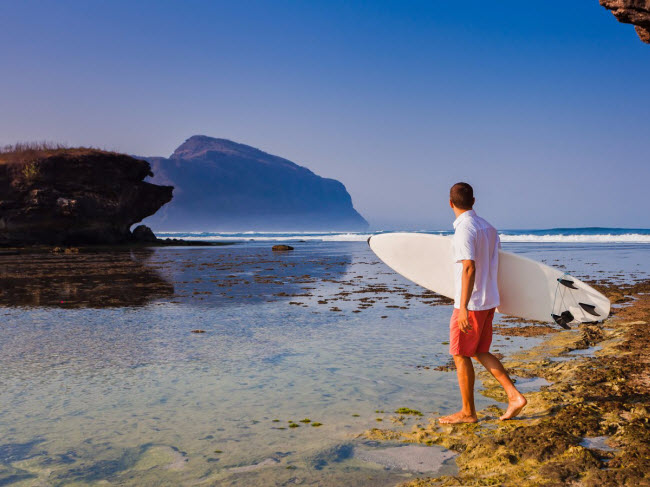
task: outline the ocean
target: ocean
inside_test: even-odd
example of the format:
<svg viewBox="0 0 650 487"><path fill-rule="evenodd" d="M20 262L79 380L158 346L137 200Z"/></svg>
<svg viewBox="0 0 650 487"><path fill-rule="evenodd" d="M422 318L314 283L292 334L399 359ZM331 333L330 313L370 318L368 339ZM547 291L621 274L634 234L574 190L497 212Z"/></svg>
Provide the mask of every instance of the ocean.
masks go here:
<svg viewBox="0 0 650 487"><path fill-rule="evenodd" d="M650 243L650 229L609 228L597 227L587 227L583 228L560 228L536 230L504 230L500 231L501 242L547 242L566 243L570 242L581 243L617 243L621 242L634 243ZM391 230L384 230L369 233L365 232L219 232L159 232L158 237L163 238L180 238L199 241L309 241L365 241L370 236L377 233L384 233ZM427 233L443 235L451 235L453 230L417 230L416 233Z"/></svg>
<svg viewBox="0 0 650 487"><path fill-rule="evenodd" d="M235 242L225 247L170 247L57 254L0 255L0 313L0 485L99 485L103 482L122 485L393 485L414 477L454 472L453 458L440 447L424 447L415 455L398 444L380 444L358 437L365 429L393 424L396 408L406 407L422 411L423 417L404 418L404 429L457 409L460 401L454 373L434 370L448 362L447 339L451 305L393 273L375 257L364 242L369 234L353 233L167 233L158 236ZM523 254L588 280L628 282L650 278L650 229L557 229L502 231L504 250ZM495 337L492 350L506 355L541 342L539 337ZM290 241L294 252L272 253L272 244ZM477 394L478 409L497 402ZM413 457L426 458L422 465L408 460Z"/></svg>

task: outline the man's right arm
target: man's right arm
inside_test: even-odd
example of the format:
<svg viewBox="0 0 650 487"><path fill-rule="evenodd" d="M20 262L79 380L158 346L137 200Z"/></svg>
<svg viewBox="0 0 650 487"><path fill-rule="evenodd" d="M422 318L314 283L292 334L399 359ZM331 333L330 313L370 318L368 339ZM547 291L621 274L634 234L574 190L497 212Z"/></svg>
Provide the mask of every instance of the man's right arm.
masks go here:
<svg viewBox="0 0 650 487"><path fill-rule="evenodd" d="M475 245L476 237L473 231L466 227L461 225L456 231L454 237L454 258L457 263L462 263L461 296L459 306L458 324L461 331L465 332L469 331L468 312L468 304L472 294L475 282Z"/></svg>
<svg viewBox="0 0 650 487"><path fill-rule="evenodd" d="M458 318L458 325L462 332L469 332L471 328L468 318L468 309L467 309L470 298L472 294L475 282L475 264L474 260L467 259L462 261L462 278L461 291L460 306Z"/></svg>

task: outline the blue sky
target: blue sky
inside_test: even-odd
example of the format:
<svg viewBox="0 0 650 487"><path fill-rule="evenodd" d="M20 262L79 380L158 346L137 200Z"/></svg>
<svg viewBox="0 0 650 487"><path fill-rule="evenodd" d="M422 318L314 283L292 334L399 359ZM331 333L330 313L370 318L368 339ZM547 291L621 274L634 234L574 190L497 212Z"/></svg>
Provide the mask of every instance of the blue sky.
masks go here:
<svg viewBox="0 0 650 487"><path fill-rule="evenodd" d="M358 210L377 228L449 228L453 217L447 207L448 186L461 179L475 185L478 211L500 228L542 228L562 226L608 226L649 227L650 139L650 47L638 39L632 26L621 24L595 0L565 1L560 9L555 2L331 1L77 1L41 2L0 0L0 145L29 140L51 140L76 145L90 145L142 155L167 155L191 134L229 138L287 158L346 185Z"/></svg>

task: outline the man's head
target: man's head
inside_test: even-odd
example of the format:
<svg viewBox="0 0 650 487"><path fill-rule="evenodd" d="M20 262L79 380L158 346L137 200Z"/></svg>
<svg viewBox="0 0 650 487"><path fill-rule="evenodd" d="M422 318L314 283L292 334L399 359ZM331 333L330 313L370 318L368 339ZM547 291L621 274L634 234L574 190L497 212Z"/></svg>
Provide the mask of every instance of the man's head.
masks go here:
<svg viewBox="0 0 650 487"><path fill-rule="evenodd" d="M454 209L464 211L472 209L475 201L473 193L473 188L468 183L460 182L453 185L450 190L450 206Z"/></svg>

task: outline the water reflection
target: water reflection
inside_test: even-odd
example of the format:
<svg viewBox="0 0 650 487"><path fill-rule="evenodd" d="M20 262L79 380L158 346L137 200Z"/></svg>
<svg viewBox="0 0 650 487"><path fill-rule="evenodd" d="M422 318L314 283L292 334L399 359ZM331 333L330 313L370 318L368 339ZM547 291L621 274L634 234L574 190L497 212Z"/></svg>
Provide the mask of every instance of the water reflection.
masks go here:
<svg viewBox="0 0 650 487"><path fill-rule="evenodd" d="M243 304L256 304L274 301L283 301L312 296L311 292L324 282L339 279L346 274L352 258L349 253L315 252L308 247L285 253L272 252L269 246L252 246L214 248L197 248L157 249L150 261L175 287L173 302L202 307L219 307Z"/></svg>
<svg viewBox="0 0 650 487"><path fill-rule="evenodd" d="M175 286L147 265L147 261L154 252L150 249L93 252L85 252L74 254L52 253L30 253L0 256L0 306L56 307L73 308L102 308L144 305L153 300L173 296Z"/></svg>
<svg viewBox="0 0 650 487"><path fill-rule="evenodd" d="M58 253L24 253L0 255L0 307L110 308L143 306L154 301L166 301L202 307L220 307L243 303L250 304L303 297L320 281L337 279L344 275L351 261L349 255L309 255L305 252L279 254L260 247L229 249L211 248L146 248L131 250L96 251L84 250L76 254Z"/></svg>

